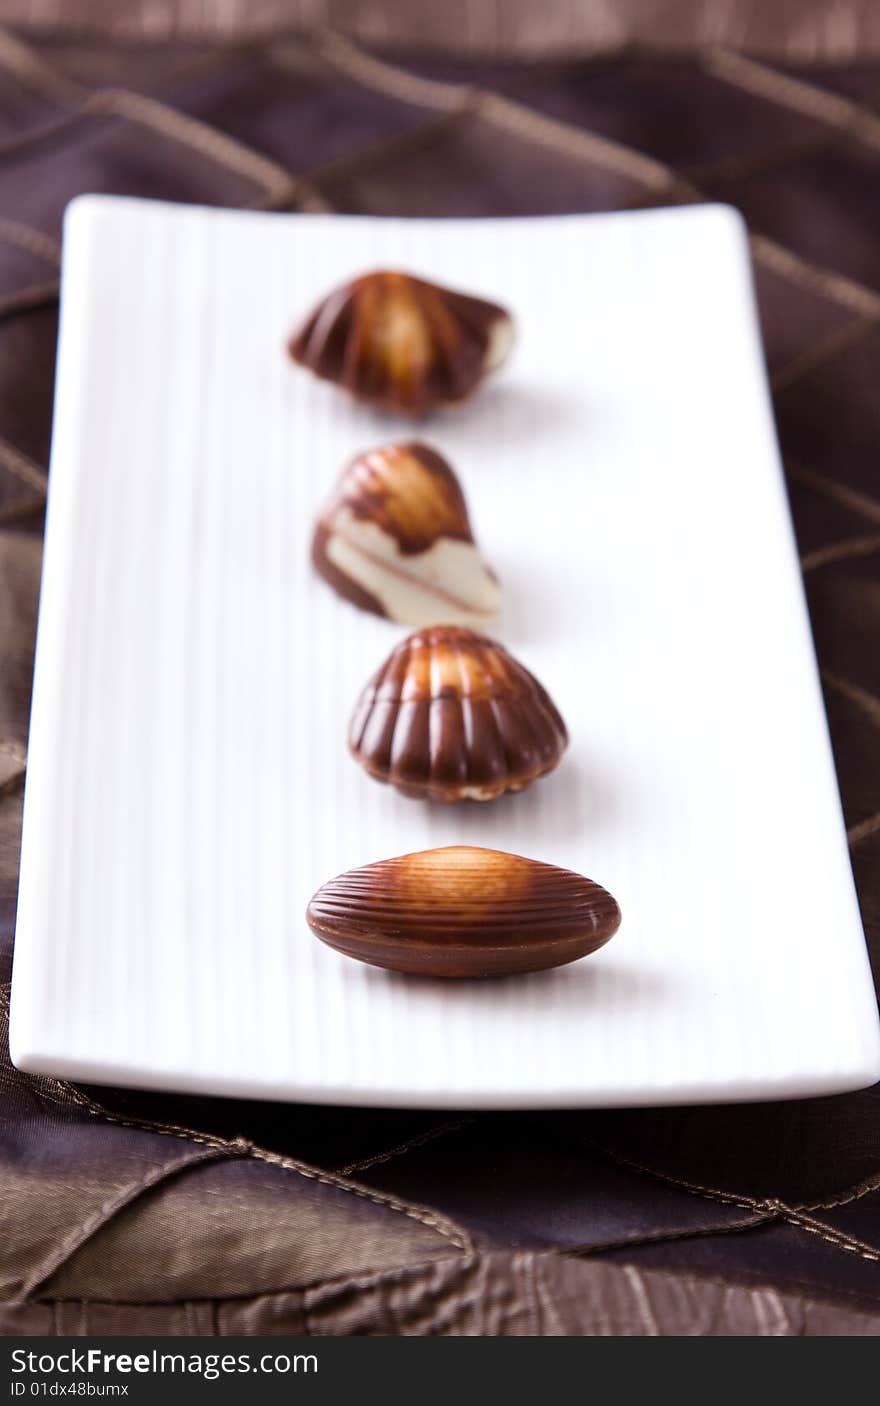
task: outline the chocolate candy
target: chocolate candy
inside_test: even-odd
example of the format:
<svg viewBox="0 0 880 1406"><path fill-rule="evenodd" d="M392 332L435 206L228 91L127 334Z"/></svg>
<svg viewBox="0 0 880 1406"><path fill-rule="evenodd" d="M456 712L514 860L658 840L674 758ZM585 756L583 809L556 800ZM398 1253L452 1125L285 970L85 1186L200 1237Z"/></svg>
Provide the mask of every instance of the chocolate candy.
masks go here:
<svg viewBox="0 0 880 1406"><path fill-rule="evenodd" d="M389 782L407 796L443 801L494 799L506 792L521 790L556 767L568 741L564 722L544 687L498 643L465 627L442 625L416 632L398 645L364 690L353 712L348 741L353 755L375 779Z"/></svg>
<svg viewBox="0 0 880 1406"><path fill-rule="evenodd" d="M503 307L399 272L380 271L361 276L329 293L290 339L287 348L292 359L320 377L340 385L357 398L382 409L418 417L438 407L462 401L471 395L483 378L505 360L514 340L513 321Z"/></svg>
<svg viewBox="0 0 880 1406"><path fill-rule="evenodd" d="M368 964L405 973L448 978L484 977L529 972L565 964L591 953L606 943L619 927L621 916L616 900L598 884L572 871L500 851L464 845L407 854L352 870L324 884L308 903L307 920L314 934L334 949Z"/></svg>

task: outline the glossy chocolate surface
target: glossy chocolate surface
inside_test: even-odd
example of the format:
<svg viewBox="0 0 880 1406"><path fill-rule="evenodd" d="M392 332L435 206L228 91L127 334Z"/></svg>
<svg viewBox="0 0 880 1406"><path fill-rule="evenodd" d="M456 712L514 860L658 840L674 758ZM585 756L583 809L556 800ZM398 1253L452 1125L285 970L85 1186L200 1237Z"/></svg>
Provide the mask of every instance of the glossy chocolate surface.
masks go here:
<svg viewBox="0 0 880 1406"><path fill-rule="evenodd" d="M306 917L313 932L330 947L365 963L405 973L448 978L486 977L531 972L568 963L601 948L620 926L621 914L615 899L601 886L572 871L500 851L463 845L403 855L349 871L321 886L309 904Z"/></svg>
<svg viewBox="0 0 880 1406"><path fill-rule="evenodd" d="M287 344L291 359L376 407L418 417L441 405L455 403L467 398L485 375L502 361L513 339L512 319L500 306L396 271L382 271L364 275L330 292L313 311Z"/></svg>
<svg viewBox="0 0 880 1406"><path fill-rule="evenodd" d="M436 450L420 442L384 445L359 455L344 469L333 495L316 522L311 555L317 571L338 593L360 607L413 626L450 618L479 625L490 619L497 609L500 594L494 574L481 558L473 536L464 494L453 468Z"/></svg>
<svg viewBox="0 0 880 1406"><path fill-rule="evenodd" d="M556 767L567 744L567 729L556 707L542 684L498 643L462 626L438 626L415 632L399 644L366 687L354 710L349 737L351 752L374 778L389 782L406 795L444 801L493 799L507 791L521 790Z"/></svg>
<svg viewBox="0 0 880 1406"><path fill-rule="evenodd" d="M359 455L343 472L333 498L322 516L330 523L342 509L347 509L357 518L371 522L395 541L401 553L411 555L421 554L440 537L474 541L464 495L457 477L448 461L434 449L418 441L383 446Z"/></svg>

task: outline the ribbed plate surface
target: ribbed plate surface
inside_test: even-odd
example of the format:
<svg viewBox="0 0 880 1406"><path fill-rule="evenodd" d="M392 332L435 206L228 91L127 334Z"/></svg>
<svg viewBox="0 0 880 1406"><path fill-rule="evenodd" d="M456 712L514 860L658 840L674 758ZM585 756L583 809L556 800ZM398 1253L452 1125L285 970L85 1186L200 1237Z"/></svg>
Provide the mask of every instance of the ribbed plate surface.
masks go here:
<svg viewBox="0 0 880 1406"><path fill-rule="evenodd" d="M625 1104L801 1095L868 1084L880 1075L877 1019L764 376L743 229L731 210L711 207L604 216L464 222L247 214L86 197L67 215L60 357L13 993L13 1057L21 1068L107 1082L348 1103L480 1106ZM526 793L484 807L428 808L373 782L346 756L346 724L358 690L403 632L340 601L309 568L312 518L342 464L360 449L406 433L288 364L281 349L290 326L334 282L376 266L400 266L509 304L520 322L520 344L508 368L469 406L420 428L459 468L482 547L504 582L498 636L547 686L568 723L573 745L558 772ZM348 867L412 849L463 842L504 848L583 871L613 891L624 911L622 930L600 954L557 972L481 984L434 984L360 967L314 941L303 922L307 899L320 882Z"/></svg>

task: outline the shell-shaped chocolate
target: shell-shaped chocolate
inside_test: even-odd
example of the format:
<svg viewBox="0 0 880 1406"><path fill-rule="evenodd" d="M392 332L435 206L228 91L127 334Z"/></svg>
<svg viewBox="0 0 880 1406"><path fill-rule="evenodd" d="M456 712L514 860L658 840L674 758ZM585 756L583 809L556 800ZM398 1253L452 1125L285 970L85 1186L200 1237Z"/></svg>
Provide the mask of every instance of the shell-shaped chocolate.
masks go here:
<svg viewBox="0 0 880 1406"><path fill-rule="evenodd" d="M541 683L498 643L463 626L439 625L415 632L398 645L365 688L354 710L348 740L353 755L375 779L391 783L405 795L439 801L490 800L508 791L520 791L556 766L568 742L565 723Z"/></svg>
<svg viewBox="0 0 880 1406"><path fill-rule="evenodd" d="M513 321L504 309L493 303L439 286L401 272L381 271L361 276L327 294L289 341L288 348L291 358L320 377L339 384L356 397L379 408L418 417L439 406L462 401L472 393L482 378L501 364L510 350L514 336Z"/></svg>
<svg viewBox="0 0 880 1406"><path fill-rule="evenodd" d="M410 626L424 626L443 621L470 624L484 624L497 610L500 594L495 577L483 561L474 540L464 496L455 472L442 456L421 442L387 445L361 454L344 470L333 497L319 517L314 536L312 554L316 568L338 593L361 607Z"/></svg>
<svg viewBox="0 0 880 1406"><path fill-rule="evenodd" d="M615 899L598 884L570 870L496 850L457 845L404 855L357 868L325 883L310 900L306 918L313 932L330 947L366 963L410 974L456 978L524 973L565 964L591 953L607 942L620 925L621 913Z"/></svg>

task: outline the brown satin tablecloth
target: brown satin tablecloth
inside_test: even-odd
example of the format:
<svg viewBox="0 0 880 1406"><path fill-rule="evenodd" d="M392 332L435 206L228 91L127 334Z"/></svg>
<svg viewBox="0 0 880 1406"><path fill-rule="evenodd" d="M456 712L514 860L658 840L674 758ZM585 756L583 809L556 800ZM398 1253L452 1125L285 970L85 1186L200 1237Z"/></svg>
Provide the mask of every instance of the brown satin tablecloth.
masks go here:
<svg viewBox="0 0 880 1406"><path fill-rule="evenodd" d="M0 5L0 175L0 784L0 1011L7 1005L32 655L51 415L61 209L77 191L108 191L243 207L446 215L598 210L711 198L735 202L748 218L776 408L861 899L870 941L880 938L880 421L880 21L869 4L717 5L675 0L609 6L417 4L154 3L143 7L27 0ZM880 1328L880 1137L877 1090L820 1101L724 1108L467 1116L244 1104L86 1089L15 1072L2 1035L0 1062L0 1330L14 1333L607 1334L873 1334Z"/></svg>

